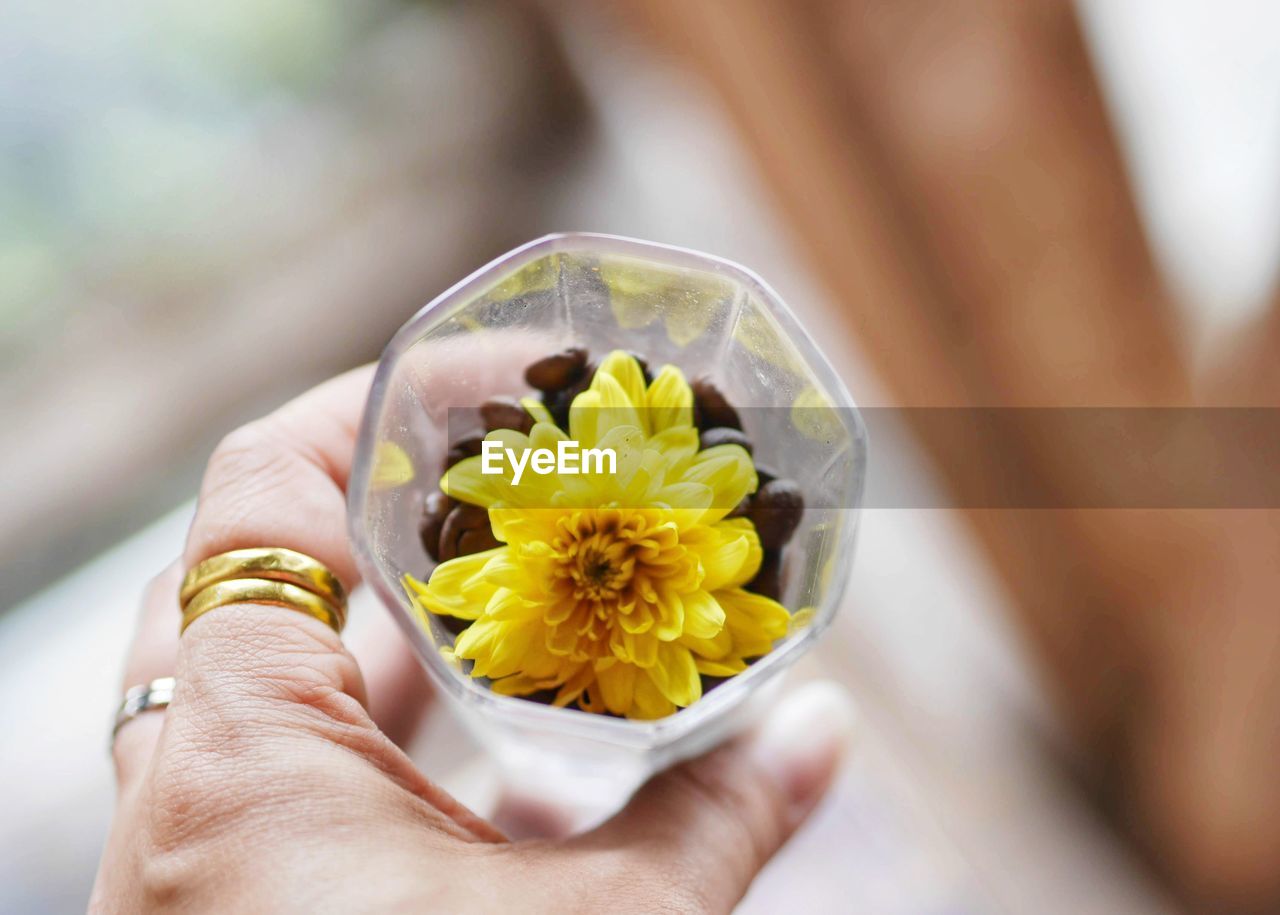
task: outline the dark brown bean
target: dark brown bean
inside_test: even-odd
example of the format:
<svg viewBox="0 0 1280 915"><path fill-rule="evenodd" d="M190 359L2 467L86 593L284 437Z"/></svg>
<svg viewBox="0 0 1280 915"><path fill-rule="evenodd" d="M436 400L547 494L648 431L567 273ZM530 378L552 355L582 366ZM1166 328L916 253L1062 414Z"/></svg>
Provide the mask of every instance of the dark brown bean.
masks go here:
<svg viewBox="0 0 1280 915"><path fill-rule="evenodd" d="M479 529L463 531L458 539L457 552L459 556L469 555L501 547L501 542L494 536L490 526Z"/></svg>
<svg viewBox="0 0 1280 915"><path fill-rule="evenodd" d="M438 622L445 631L455 636L466 630L475 621L447 615L437 615L433 614L432 618Z"/></svg>
<svg viewBox="0 0 1280 915"><path fill-rule="evenodd" d="M574 399L589 388L594 377L596 369L595 365L588 365L582 376L576 381L564 389L557 392L548 399L544 397L544 402L556 423L562 428L567 430L569 412Z"/></svg>
<svg viewBox="0 0 1280 915"><path fill-rule="evenodd" d="M452 444L446 455L445 462L445 469L447 470L465 458L477 456L481 454L484 438L483 434L473 434L460 439Z"/></svg>
<svg viewBox="0 0 1280 915"><path fill-rule="evenodd" d="M479 408L480 415L487 431L504 430L513 430L526 434L530 432L533 426L533 418L514 397L494 397L481 404Z"/></svg>
<svg viewBox="0 0 1280 915"><path fill-rule="evenodd" d="M721 445L738 445L744 448L749 455L753 452L753 444L740 429L720 426L705 429L700 435L700 448L704 450Z"/></svg>
<svg viewBox="0 0 1280 915"><path fill-rule="evenodd" d="M541 359L528 366L525 373L525 379L530 386L544 392L552 393L561 390L579 379L585 369L588 355L585 349L574 347Z"/></svg>
<svg viewBox="0 0 1280 915"><path fill-rule="evenodd" d="M743 425L737 412L729 403L723 394L709 379L703 377L694 380L691 385L695 403L695 412L699 428L726 427L741 430Z"/></svg>
<svg viewBox="0 0 1280 915"><path fill-rule="evenodd" d="M445 493L436 490L428 494L424 502L424 514L420 531L423 544L427 552L434 560L439 561L439 552L441 535L446 516L455 504Z"/></svg>
<svg viewBox="0 0 1280 915"><path fill-rule="evenodd" d="M781 549L765 549L759 572L745 588L750 591L775 600L779 600L782 592L782 558Z"/></svg>
<svg viewBox="0 0 1280 915"><path fill-rule="evenodd" d="M748 516L754 525L763 547L767 549L781 547L790 540L801 520L804 507L803 495L798 485L791 480L774 480L759 489L752 501Z"/></svg>
<svg viewBox="0 0 1280 915"><path fill-rule="evenodd" d="M457 504L446 516L441 533L438 560L444 562L465 554L459 551L461 538L465 532L486 529L489 525L488 514L485 509L469 504Z"/></svg>
<svg viewBox="0 0 1280 915"><path fill-rule="evenodd" d="M706 675L700 675L703 693L705 694L710 691L726 682L729 678Z"/></svg>

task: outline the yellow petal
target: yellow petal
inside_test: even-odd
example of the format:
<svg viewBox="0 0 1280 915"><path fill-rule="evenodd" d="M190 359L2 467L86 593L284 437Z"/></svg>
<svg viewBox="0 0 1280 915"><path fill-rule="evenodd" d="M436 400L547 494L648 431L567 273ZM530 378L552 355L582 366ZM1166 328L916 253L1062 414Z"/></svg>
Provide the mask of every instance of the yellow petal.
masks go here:
<svg viewBox="0 0 1280 915"><path fill-rule="evenodd" d="M510 696L524 696L544 688L531 677L518 674L495 680L490 684L490 688L497 694Z"/></svg>
<svg viewBox="0 0 1280 915"><path fill-rule="evenodd" d="M747 669L746 663L740 658L730 658L720 661L710 660L695 656L695 662L698 672L706 676L731 677Z"/></svg>
<svg viewBox="0 0 1280 915"><path fill-rule="evenodd" d="M509 548L499 547L491 550L457 558L438 565L425 585L406 576L407 581L424 607L434 613L454 616L465 619L477 619L498 587L483 576L483 569L488 561Z"/></svg>
<svg viewBox="0 0 1280 915"><path fill-rule="evenodd" d="M528 600L519 592L503 587L496 592L485 607L483 618L489 620L516 623L541 620L543 610L542 605L535 601Z"/></svg>
<svg viewBox="0 0 1280 915"><path fill-rule="evenodd" d="M660 646L658 662L647 671L648 676L664 696L677 706L686 707L697 701L701 696L701 683L693 657L689 650L677 644L664 643Z"/></svg>
<svg viewBox="0 0 1280 915"><path fill-rule="evenodd" d="M683 596L684 632L695 639L712 639L725 627L726 614L714 597L705 590L700 589Z"/></svg>
<svg viewBox="0 0 1280 915"><path fill-rule="evenodd" d="M536 398L527 396L520 399L520 404L530 415L534 419L535 423L544 423L555 425L555 421L551 414L542 401Z"/></svg>
<svg viewBox="0 0 1280 915"><path fill-rule="evenodd" d="M693 419L693 394L682 373L673 366L668 365L663 367L646 391L646 403L649 413L649 424L651 433L656 434L674 428L691 428Z"/></svg>
<svg viewBox="0 0 1280 915"><path fill-rule="evenodd" d="M695 659L702 658L713 660L719 660L727 658L733 649L733 638L727 627L723 627L714 636L708 639L697 638L687 633L680 639L680 643L694 652Z"/></svg>
<svg viewBox="0 0 1280 915"><path fill-rule="evenodd" d="M569 412L570 437L578 441L583 448L596 447L603 436L612 429L619 426L627 426L647 429L640 412L621 382L611 374L597 371L590 388L576 397Z"/></svg>
<svg viewBox="0 0 1280 915"><path fill-rule="evenodd" d="M563 707L574 701L591 683L594 678L594 670L590 664L583 664L568 678L558 692L552 704L557 707Z"/></svg>
<svg viewBox="0 0 1280 915"><path fill-rule="evenodd" d="M753 523L748 518L735 518L719 521L713 528L723 539L738 535L745 539L748 549L739 567L724 580L711 583L714 579L711 569L707 569L708 581L704 581L704 588L713 591L725 587L735 587L744 585L753 579L759 571L763 556L763 551Z"/></svg>
<svg viewBox="0 0 1280 915"><path fill-rule="evenodd" d="M789 618L788 611L780 604L772 599L737 588L720 590L714 595L725 611L727 628L733 637L734 652L743 657L754 657L764 655L772 649L774 641L786 635Z"/></svg>
<svg viewBox="0 0 1280 915"><path fill-rule="evenodd" d="M378 441L375 453L371 482L372 488L379 491L397 487L412 481L415 475L412 460L404 449L393 441Z"/></svg>
<svg viewBox="0 0 1280 915"><path fill-rule="evenodd" d="M455 656L472 660L487 659L495 641L501 638L504 627L500 622L478 620L457 636L454 646ZM473 673L478 677L482 673Z"/></svg>
<svg viewBox="0 0 1280 915"><path fill-rule="evenodd" d="M637 670L635 666L610 659L606 659L596 664L596 676L606 708L610 713L625 715L630 711L633 703Z"/></svg>
<svg viewBox="0 0 1280 915"><path fill-rule="evenodd" d="M440 489L453 499L482 507L488 507L500 497L501 492L495 482L499 477L482 473L482 457L476 456L464 459L450 467L440 481Z"/></svg>
<svg viewBox="0 0 1280 915"><path fill-rule="evenodd" d="M475 664L472 675L499 678L511 675L521 670L524 656L541 627L534 625L493 620L486 618L474 624L462 633L455 645L455 651L464 656L474 658ZM484 627L490 631L473 643L469 643L466 650L459 650L466 636L479 627Z"/></svg>
<svg viewBox="0 0 1280 915"><path fill-rule="evenodd" d="M699 450L699 434L697 429L691 426L672 426L652 435L647 442L648 447L661 453L666 462L666 472L674 477L679 475Z"/></svg>
<svg viewBox="0 0 1280 915"><path fill-rule="evenodd" d="M712 489L714 495L711 508L707 512L706 523L712 523L723 518L738 505L745 496L755 491L759 483L751 457L740 445L719 445L699 453L683 476L684 481L704 484Z"/></svg>
<svg viewBox="0 0 1280 915"><path fill-rule="evenodd" d="M702 564L704 575L702 587L709 591L718 590L740 579L742 567L751 557L751 540L745 532L731 528L703 528L712 534L705 543L691 544Z"/></svg>
<svg viewBox="0 0 1280 915"><path fill-rule="evenodd" d="M635 679L634 688L633 703L626 717L637 719L650 720L665 717L675 712L676 706L666 698L646 673L639 670Z"/></svg>
<svg viewBox="0 0 1280 915"><path fill-rule="evenodd" d="M682 596L676 593L665 593L658 600L659 618L654 628L653 636L662 641L671 641L678 638L683 633L685 625L685 611Z"/></svg>
<svg viewBox="0 0 1280 915"><path fill-rule="evenodd" d="M646 404L646 391L643 373L638 362L634 357L622 350L614 350L602 361L593 380L593 388L596 380L607 375L615 379L625 394L628 402L632 407L643 408Z"/></svg>

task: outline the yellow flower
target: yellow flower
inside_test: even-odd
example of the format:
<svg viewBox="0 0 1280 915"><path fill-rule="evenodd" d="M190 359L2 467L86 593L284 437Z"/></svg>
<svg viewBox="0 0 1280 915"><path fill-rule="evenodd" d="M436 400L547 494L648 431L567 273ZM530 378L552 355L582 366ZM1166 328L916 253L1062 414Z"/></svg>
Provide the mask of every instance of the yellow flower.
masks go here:
<svg viewBox="0 0 1280 915"><path fill-rule="evenodd" d="M667 365L648 386L636 359L617 351L603 360L589 388L574 400L567 434L530 403L535 424L529 435L502 429L487 436L511 449L550 448L568 438L585 448L613 448L617 456L616 473L525 475L517 487L505 462L503 475L481 474L481 457L465 459L452 467L440 484L454 498L488 508L491 528L503 547L441 563L425 585L406 575L405 586L417 609L475 621L455 640L453 656L473 661L472 677L488 677L495 692L518 696L555 689L554 704L641 719L661 718L700 699L702 674L726 678L746 669L748 660L766 654L787 631L789 614L778 602L743 589L759 570L763 552L751 521L725 517L758 483L750 455L736 444L699 450L698 433L692 422L692 392L680 371Z"/></svg>

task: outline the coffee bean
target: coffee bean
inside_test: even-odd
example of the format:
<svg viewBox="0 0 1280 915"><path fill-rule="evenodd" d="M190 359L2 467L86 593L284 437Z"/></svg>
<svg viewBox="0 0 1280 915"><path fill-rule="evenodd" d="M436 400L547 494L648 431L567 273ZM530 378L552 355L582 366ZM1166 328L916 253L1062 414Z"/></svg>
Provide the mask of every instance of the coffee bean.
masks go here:
<svg viewBox="0 0 1280 915"><path fill-rule="evenodd" d="M746 586L747 590L775 600L779 600L782 592L782 563L781 549L765 549L760 568L755 577Z"/></svg>
<svg viewBox="0 0 1280 915"><path fill-rule="evenodd" d="M484 402L478 409L487 431L507 429L527 434L533 429L533 418L514 397L494 397Z"/></svg>
<svg viewBox="0 0 1280 915"><path fill-rule="evenodd" d="M432 619L436 621L445 631L455 636L466 630L475 621L447 615L438 615L432 614Z"/></svg>
<svg viewBox="0 0 1280 915"><path fill-rule="evenodd" d="M446 455L445 464L446 470L468 457L481 455L484 438L483 434L473 434L460 439L452 444Z"/></svg>
<svg viewBox="0 0 1280 915"><path fill-rule="evenodd" d="M541 359L528 366L525 373L525 379L530 386L544 392L552 393L561 390L579 379L585 369L588 355L585 349L574 347Z"/></svg>
<svg viewBox="0 0 1280 915"><path fill-rule="evenodd" d="M704 430L700 435L700 448L703 450L721 445L738 445L744 448L750 455L753 450L752 443L740 429L718 426Z"/></svg>
<svg viewBox="0 0 1280 915"><path fill-rule="evenodd" d="M725 427L741 430L743 425L737 412L729 403L721 391L708 378L697 378L691 383L695 404L695 411L698 427L705 430L714 427Z"/></svg>
<svg viewBox="0 0 1280 915"><path fill-rule="evenodd" d="M463 531L458 540L457 552L459 556L468 555L494 549L501 546L501 542L494 536L490 527L486 526L480 529Z"/></svg>
<svg viewBox="0 0 1280 915"><path fill-rule="evenodd" d="M488 512L483 508L463 503L452 508L446 517L441 531L438 561L444 562L465 554L460 551L461 539L465 532L481 530L489 527Z"/></svg>
<svg viewBox="0 0 1280 915"><path fill-rule="evenodd" d="M428 494L424 502L424 514L420 531L424 548L434 560L439 561L439 552L441 535L446 516L455 504L445 493L436 490Z"/></svg>
<svg viewBox="0 0 1280 915"><path fill-rule="evenodd" d="M700 675L702 690L704 695L714 689L726 682L729 678L705 675Z"/></svg>
<svg viewBox="0 0 1280 915"><path fill-rule="evenodd" d="M754 525L763 548L781 548L791 538L800 522L804 507L803 495L797 484L789 480L774 480L759 489L752 501L748 516Z"/></svg>
<svg viewBox="0 0 1280 915"><path fill-rule="evenodd" d="M596 365L588 365L580 378L565 388L553 394L549 400L544 396L544 401L557 424L567 431L569 423L568 419L570 409L575 398L590 387L596 370Z"/></svg>

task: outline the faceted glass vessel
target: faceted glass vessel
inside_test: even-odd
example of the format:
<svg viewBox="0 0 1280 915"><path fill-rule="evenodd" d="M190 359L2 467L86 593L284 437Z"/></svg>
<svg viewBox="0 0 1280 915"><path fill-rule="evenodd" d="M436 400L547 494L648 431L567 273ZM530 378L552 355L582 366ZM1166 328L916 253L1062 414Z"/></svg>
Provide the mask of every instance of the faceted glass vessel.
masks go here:
<svg viewBox="0 0 1280 915"><path fill-rule="evenodd" d="M704 751L743 725L765 688L810 647L833 619L851 568L866 461L865 431L853 402L827 360L778 296L754 274L731 262L691 251L610 236L570 234L540 238L492 262L428 304L395 335L380 361L366 409L349 490L349 526L364 578L396 616L443 697L512 779L573 784L575 792L591 793L593 784L630 784L669 764ZM424 622L411 606L400 584L407 573L425 582L434 566L419 537L425 496L438 488L451 435L451 417L495 395L529 395L522 368L542 356L572 346L586 348L595 359L616 348L641 353L654 368L670 362L691 378L707 376L739 411L759 463L800 484L806 506L800 526L784 551L781 601L793 614L792 630L767 655L687 708L657 721L627 720L498 695L468 675L448 651L454 638L440 617Z"/></svg>

